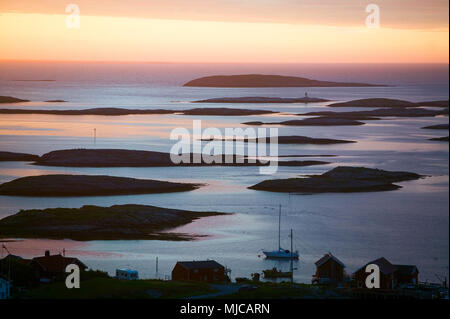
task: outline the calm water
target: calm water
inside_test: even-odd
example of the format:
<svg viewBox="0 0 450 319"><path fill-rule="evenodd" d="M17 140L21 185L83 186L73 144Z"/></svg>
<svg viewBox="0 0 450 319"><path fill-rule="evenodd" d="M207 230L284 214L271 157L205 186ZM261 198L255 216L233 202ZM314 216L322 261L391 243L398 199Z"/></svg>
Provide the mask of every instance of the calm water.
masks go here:
<svg viewBox="0 0 450 319"><path fill-rule="evenodd" d="M449 276L449 202L448 143L432 142L427 138L448 135L447 131L422 130L423 126L448 122L448 117L434 118L386 119L355 127L279 127L279 135L299 135L357 140L354 144L332 145L280 145L279 153L283 155L339 155L327 158L312 158L333 162L327 165L308 167L280 167L275 176L260 175L257 168L232 167L222 168L63 168L41 167L22 162L4 162L0 164L0 183L24 176L57 173L100 174L179 181L193 181L207 183L205 187L191 192L149 195L58 198L32 198L0 196L0 219L22 209L56 207L79 207L86 204L106 205L133 203L204 211L213 210L235 213L229 216L206 218L172 231L208 235L199 240L190 242L144 241L98 241L84 242L45 240L28 240L6 244L11 252L26 256L40 255L49 248L56 253L65 248L68 254L80 257L88 266L113 272L118 266L138 269L142 278L168 276L176 260L214 259L231 268L233 278L276 266L287 270L289 263L267 261L258 256L261 249L276 248L278 204L282 205L282 240L285 247L289 246L288 231L294 229L294 245L301 255L295 275L297 281L309 283L314 270L314 262L329 250L343 261L349 274L368 261L383 256L395 263L418 265L421 279L435 281L435 274ZM269 73L287 74L336 81L354 81L389 84L394 86L378 88L307 88L308 95L340 101L368 97L389 97L416 101L448 99L448 65L249 65L42 63L0 63L0 94L29 99L33 102L0 106L4 108L52 108L59 109L101 107L122 107L183 109L197 107L191 100L227 96L275 96L286 97L303 96L304 88L227 89L181 87L183 83L195 77L212 74ZM194 117L177 115L124 116L118 117L87 116L1 115L0 120L0 150L43 154L49 151L68 148L120 148L168 151L174 142L167 138L174 127L191 128ZM292 195L248 190L247 187L268 178L283 178L306 174L320 174L338 165L366 166L392 170L405 170L428 175L424 179L401 183L402 189L389 192L347 194ZM298 118L286 114L273 116L226 117L200 117L203 127L234 127L243 122L257 120L274 121ZM296 113L326 109L326 103L312 104L201 105L201 107L235 107L265 109ZM69 103L47 103L42 101L62 98ZM159 258L159 273L155 274L155 257ZM94 127L98 131L95 144L92 136ZM55 80L47 82L29 80Z"/></svg>

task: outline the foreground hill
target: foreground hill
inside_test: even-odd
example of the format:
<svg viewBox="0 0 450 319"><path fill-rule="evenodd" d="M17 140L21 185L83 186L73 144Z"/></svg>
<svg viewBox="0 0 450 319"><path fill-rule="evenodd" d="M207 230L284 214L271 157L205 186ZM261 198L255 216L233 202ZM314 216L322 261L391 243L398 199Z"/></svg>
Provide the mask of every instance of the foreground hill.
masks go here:
<svg viewBox="0 0 450 319"><path fill-rule="evenodd" d="M243 75L220 75L203 77L192 80L184 84L183 86L190 87L362 87L383 86L385 85L377 85L364 83L342 82L336 82L315 80L301 77L257 74L245 74Z"/></svg>
<svg viewBox="0 0 450 319"><path fill-rule="evenodd" d="M200 212L172 209L143 205L116 205L109 207L103 207L87 205L80 208L56 208L24 210L0 220L0 233L2 237L27 238L45 238L83 240L117 240L126 239L133 240L144 239L149 240L153 239L164 240L187 240L194 238L186 234L168 233L161 233L166 230L187 224L199 218L210 216L225 215L225 213L211 212Z"/></svg>
<svg viewBox="0 0 450 319"><path fill-rule="evenodd" d="M409 180L419 179L422 175L406 172L396 172L360 167L343 167L337 167L321 175L314 175L307 178L296 178L282 179L266 180L248 188L250 189L277 192L321 193L338 192L338 193L347 192L364 192L394 190L402 187L392 183Z"/></svg>

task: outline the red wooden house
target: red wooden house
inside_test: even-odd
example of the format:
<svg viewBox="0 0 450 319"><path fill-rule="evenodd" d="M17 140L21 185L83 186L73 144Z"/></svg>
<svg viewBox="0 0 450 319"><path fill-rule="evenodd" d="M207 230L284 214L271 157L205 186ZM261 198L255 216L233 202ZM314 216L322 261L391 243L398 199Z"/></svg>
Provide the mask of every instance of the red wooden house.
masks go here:
<svg viewBox="0 0 450 319"><path fill-rule="evenodd" d="M44 256L38 257L33 258L29 264L32 268L36 275L40 280L47 280L49 281L61 279L68 274L65 271L67 265L71 264L75 264L79 266L80 270L86 270L88 267L76 258L72 257L65 257L60 254L54 255L50 255L50 251L46 251Z"/></svg>
<svg viewBox="0 0 450 319"><path fill-rule="evenodd" d="M356 284L358 288L367 288L365 283L366 277L370 274L365 272L366 266L370 264L375 264L379 266L380 272L380 289L393 289L401 286L413 284L414 285L418 283L418 274L419 272L416 266L412 265L394 265L387 260L383 257L375 260L368 263L364 266L359 269L354 273L354 277Z"/></svg>
<svg viewBox="0 0 450 319"><path fill-rule="evenodd" d="M172 271L172 280L179 281L191 281L214 282L225 282L225 267L213 260L207 260L205 261L185 261L177 262L175 266Z"/></svg>
<svg viewBox="0 0 450 319"><path fill-rule="evenodd" d="M344 281L344 271L345 265L337 258L330 253L327 253L315 263L316 267L316 272L313 276L312 283L323 284L335 284L340 283Z"/></svg>

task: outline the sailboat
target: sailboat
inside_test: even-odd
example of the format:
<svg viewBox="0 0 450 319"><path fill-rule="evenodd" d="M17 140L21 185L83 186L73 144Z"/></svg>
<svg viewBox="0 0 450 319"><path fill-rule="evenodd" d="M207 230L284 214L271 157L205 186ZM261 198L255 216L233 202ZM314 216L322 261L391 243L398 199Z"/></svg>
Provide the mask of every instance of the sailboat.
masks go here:
<svg viewBox="0 0 450 319"><path fill-rule="evenodd" d="M293 251L292 248L292 243L293 237L291 233L291 250L287 250L282 248L281 245L281 206L280 204L279 211L279 223L278 228L279 232L278 237L278 250L268 251L263 250L263 254L267 257L265 258L274 259L298 259L299 257L298 251Z"/></svg>

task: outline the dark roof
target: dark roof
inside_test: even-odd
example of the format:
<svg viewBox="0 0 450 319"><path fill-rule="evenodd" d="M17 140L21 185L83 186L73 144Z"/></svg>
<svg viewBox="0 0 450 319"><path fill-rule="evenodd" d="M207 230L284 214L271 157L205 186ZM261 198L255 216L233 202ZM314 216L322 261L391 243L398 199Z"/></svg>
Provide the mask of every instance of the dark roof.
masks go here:
<svg viewBox="0 0 450 319"><path fill-rule="evenodd" d="M32 259L32 263L37 263L41 267L43 271L56 273L61 272L65 272L66 265L73 264L77 264L80 268L85 269L88 267L81 262L81 261L76 258L70 257L65 257L59 254L57 255L52 255L48 256L36 257Z"/></svg>
<svg viewBox="0 0 450 319"><path fill-rule="evenodd" d="M321 258L317 261L315 263L316 266L319 267L326 263L327 261L331 259L333 260L340 265L345 268L345 265L337 258L330 253L327 253Z"/></svg>
<svg viewBox="0 0 450 319"><path fill-rule="evenodd" d="M4 256L4 260L9 259L10 259L23 264L29 264L31 261L31 259L25 259L19 256L11 254L8 254L5 258Z"/></svg>
<svg viewBox="0 0 450 319"><path fill-rule="evenodd" d="M395 266L397 272L402 275L411 275L415 273L416 271L417 273L419 272L417 267L414 265L394 265L394 268Z"/></svg>
<svg viewBox="0 0 450 319"><path fill-rule="evenodd" d="M386 258L382 257L368 263L362 267L357 270L356 272L358 272L365 269L367 265L372 264L376 264L379 268L381 273L388 275L392 273L396 270L395 266L390 263Z"/></svg>
<svg viewBox="0 0 450 319"><path fill-rule="evenodd" d="M204 261L180 261L176 263L187 269L192 269L219 268L223 268L225 267L213 260L208 260Z"/></svg>

